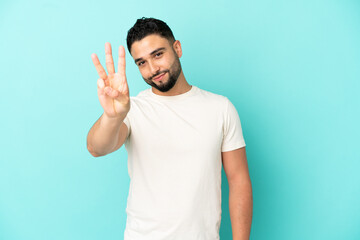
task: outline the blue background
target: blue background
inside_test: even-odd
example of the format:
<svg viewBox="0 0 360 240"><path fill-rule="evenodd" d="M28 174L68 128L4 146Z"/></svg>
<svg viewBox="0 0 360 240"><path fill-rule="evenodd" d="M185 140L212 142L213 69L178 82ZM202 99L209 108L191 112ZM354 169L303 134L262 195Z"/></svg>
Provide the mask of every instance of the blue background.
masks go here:
<svg viewBox="0 0 360 240"><path fill-rule="evenodd" d="M105 1L0 1L0 69L1 73L0 102L1 111L0 196L0 240L123 239L126 217L125 209L129 185L126 151L123 147L118 151L102 158L93 158L86 150L86 137L89 129L102 113L96 90L97 73L89 56L97 52L101 62L105 62L104 45L107 40L112 44L116 65L118 45L125 45L127 30L142 16L159 18L168 23L183 46L182 66L188 82L203 89L227 96L238 110L243 128L253 189L254 207L251 239L297 240L310 239L360 239L360 162L359 146L360 100L360 1L283 1L279 0L231 1ZM148 87L127 51L127 74L131 97ZM223 170L221 240L232 239L228 203L228 184Z"/></svg>

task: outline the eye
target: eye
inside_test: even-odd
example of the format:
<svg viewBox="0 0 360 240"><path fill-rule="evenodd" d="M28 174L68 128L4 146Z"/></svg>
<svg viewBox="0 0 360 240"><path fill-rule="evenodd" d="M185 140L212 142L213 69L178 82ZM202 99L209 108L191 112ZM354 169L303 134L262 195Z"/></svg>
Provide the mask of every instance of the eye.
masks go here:
<svg viewBox="0 0 360 240"><path fill-rule="evenodd" d="M146 61L142 61L138 63L138 66L140 66L144 64L145 62Z"/></svg>
<svg viewBox="0 0 360 240"><path fill-rule="evenodd" d="M158 57L162 55L163 53L164 52L159 52L154 55L157 57Z"/></svg>

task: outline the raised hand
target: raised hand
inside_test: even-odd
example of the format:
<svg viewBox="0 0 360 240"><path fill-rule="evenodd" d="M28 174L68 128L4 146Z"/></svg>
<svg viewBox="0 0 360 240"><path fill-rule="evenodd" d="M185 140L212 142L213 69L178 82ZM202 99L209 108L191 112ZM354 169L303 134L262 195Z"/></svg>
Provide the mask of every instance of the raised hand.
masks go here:
<svg viewBox="0 0 360 240"><path fill-rule="evenodd" d="M106 67L109 75L107 75L98 58L94 52L91 56L93 62L98 73L100 77L97 82L98 91L98 95L100 103L104 110L104 114L111 118L115 117L119 117L126 116L130 109L130 100L128 84L127 83L125 69L126 69L125 58L125 50L123 46L119 46L118 71L116 74L115 71L114 64L112 54L111 44L106 41L105 45Z"/></svg>

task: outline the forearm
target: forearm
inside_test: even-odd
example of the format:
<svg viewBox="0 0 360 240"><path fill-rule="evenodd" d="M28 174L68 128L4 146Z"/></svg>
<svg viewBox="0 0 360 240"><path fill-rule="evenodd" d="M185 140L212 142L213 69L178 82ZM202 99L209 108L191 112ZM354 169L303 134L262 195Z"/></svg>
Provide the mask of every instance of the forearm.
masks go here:
<svg viewBox="0 0 360 240"><path fill-rule="evenodd" d="M232 228L233 240L248 240L250 237L251 226L252 220L252 210L253 206L251 181L244 183L229 183L229 206L231 222Z"/></svg>
<svg viewBox="0 0 360 240"><path fill-rule="evenodd" d="M96 122L90 130L87 137L87 147L90 153L94 156L102 156L107 154L113 152L119 141L120 127L122 123L126 116L122 116L118 118L110 118L103 114Z"/></svg>

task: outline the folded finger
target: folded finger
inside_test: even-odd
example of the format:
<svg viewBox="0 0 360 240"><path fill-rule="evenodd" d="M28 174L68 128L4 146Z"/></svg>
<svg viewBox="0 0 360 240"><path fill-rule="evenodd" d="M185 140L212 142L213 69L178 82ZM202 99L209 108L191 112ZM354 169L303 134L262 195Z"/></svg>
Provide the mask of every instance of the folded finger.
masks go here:
<svg viewBox="0 0 360 240"><path fill-rule="evenodd" d="M105 87L105 84L103 79L99 78L97 81L97 86L102 89Z"/></svg>
<svg viewBox="0 0 360 240"><path fill-rule="evenodd" d="M104 90L107 95L113 98L114 98L118 97L119 93L117 90L113 89L110 87L105 87L105 88Z"/></svg>

